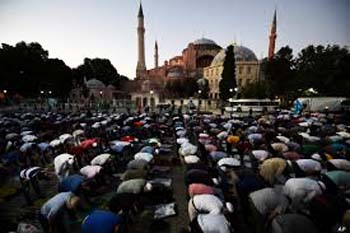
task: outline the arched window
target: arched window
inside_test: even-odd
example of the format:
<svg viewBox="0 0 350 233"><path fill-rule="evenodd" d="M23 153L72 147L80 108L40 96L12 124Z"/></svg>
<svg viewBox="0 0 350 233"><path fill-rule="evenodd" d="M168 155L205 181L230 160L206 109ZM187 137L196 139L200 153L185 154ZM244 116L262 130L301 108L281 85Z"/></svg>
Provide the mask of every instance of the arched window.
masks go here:
<svg viewBox="0 0 350 233"><path fill-rule="evenodd" d="M151 97L150 99L150 103L151 107L155 107L155 101L154 97Z"/></svg>
<svg viewBox="0 0 350 233"><path fill-rule="evenodd" d="M148 101L147 97L144 97L143 100L143 107L148 105Z"/></svg>

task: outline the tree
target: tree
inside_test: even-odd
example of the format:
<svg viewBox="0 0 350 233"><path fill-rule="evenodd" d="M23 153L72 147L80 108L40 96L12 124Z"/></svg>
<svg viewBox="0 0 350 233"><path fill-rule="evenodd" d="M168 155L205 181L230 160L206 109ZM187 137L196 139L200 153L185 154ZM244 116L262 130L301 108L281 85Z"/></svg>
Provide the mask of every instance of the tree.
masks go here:
<svg viewBox="0 0 350 233"><path fill-rule="evenodd" d="M108 59L94 58L95 59L85 58L83 64L74 69L74 76L78 83L82 84L85 76L87 80L93 79L97 79L101 81L106 85L113 85L117 88L119 88L121 80L129 79L125 76L122 76L118 73L116 69Z"/></svg>
<svg viewBox="0 0 350 233"><path fill-rule="evenodd" d="M235 64L234 47L235 46L231 45L226 48L226 52L225 59L223 66L224 66L222 74L222 77L219 84L220 95L220 99L224 101L232 97L232 92L231 94L230 89L234 89L236 87L235 70Z"/></svg>
<svg viewBox="0 0 350 233"><path fill-rule="evenodd" d="M292 49L287 46L281 48L276 54L276 55L272 60L264 59L262 63L262 70L265 76L267 87L267 94L269 98L275 98L275 96L278 96L284 101L288 100L290 92L296 88L295 71L295 62L293 58Z"/></svg>
<svg viewBox="0 0 350 233"><path fill-rule="evenodd" d="M311 88L315 89L319 95L326 96L350 96L349 90L350 88L350 83L348 79L350 75L350 52L344 48L340 48L339 46L331 46L329 45L325 47L320 45L315 47L311 45L305 48L300 52L296 61L297 73L297 77L299 81L299 88L305 90Z"/></svg>
<svg viewBox="0 0 350 233"><path fill-rule="evenodd" d="M71 70L63 61L56 59L49 59L49 54L47 50L44 50L40 44L35 42L31 43L20 42L13 46L4 43L0 49L0 75L2 79L0 84L0 88L9 90L12 93L16 93L26 97L37 97L41 90L49 93L49 89L54 96L66 96L69 90L70 90L72 81Z"/></svg>
<svg viewBox="0 0 350 233"><path fill-rule="evenodd" d="M260 99L267 98L268 96L267 92L268 84L266 81L259 81L257 82L248 84L248 85L243 88L242 87L241 94L243 98L256 98Z"/></svg>

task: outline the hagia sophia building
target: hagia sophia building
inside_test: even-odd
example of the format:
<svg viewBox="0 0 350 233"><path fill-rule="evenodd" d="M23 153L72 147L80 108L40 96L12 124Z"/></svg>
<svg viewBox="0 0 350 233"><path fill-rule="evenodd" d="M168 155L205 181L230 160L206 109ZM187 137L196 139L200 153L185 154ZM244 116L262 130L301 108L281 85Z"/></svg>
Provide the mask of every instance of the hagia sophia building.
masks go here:
<svg viewBox="0 0 350 233"><path fill-rule="evenodd" d="M91 94L95 97L101 97L103 91L103 97L107 99L117 99L121 96L126 97L136 103L137 108L142 108L147 105L154 106L159 103L163 103L172 98L166 88L166 84L174 80L184 80L193 79L198 80L203 78L207 80L209 85L209 100L215 100L219 99L219 84L224 66L225 54L225 49L212 40L206 38L202 38L192 41L182 51L181 55L173 57L166 61L160 66L159 61L158 44L155 40L154 51L154 67L147 70L145 58L145 37L144 16L141 2L138 13L138 24L137 28L138 42L138 58L136 68L136 76L133 80L125 81L119 91L109 86L105 86L101 81L94 79L89 80L85 83ZM236 81L238 89L243 88L247 85L263 79L263 75L261 71L261 61L258 60L254 52L250 49L241 45L234 44L234 48L236 71ZM269 40L268 58L272 58L274 55L276 35L276 10L274 14Z"/></svg>
<svg viewBox="0 0 350 233"><path fill-rule="evenodd" d="M209 84L209 98L214 100L219 98L219 82L223 69L223 65L225 58L225 49L212 40L205 38L198 39L189 43L187 47L183 49L182 54L171 58L163 64L159 65L158 43L155 40L154 51L154 67L150 69L146 69L145 52L145 37L144 16L141 2L138 14L138 25L137 29L138 37L138 59L136 69L136 78L129 82L128 88L132 94L133 98L136 102L136 105L144 105L148 103L154 104L152 99L149 101L145 100L150 93L149 99L156 95L160 98L167 98L163 95L166 82L176 79L201 78L207 79ZM234 51L236 62L236 79L238 88L242 88L251 83L259 81L263 76L261 70L261 61L258 60L254 52L250 49L240 45L234 44ZM276 37L276 11L275 11L271 28L269 47L268 54L269 58L273 57Z"/></svg>

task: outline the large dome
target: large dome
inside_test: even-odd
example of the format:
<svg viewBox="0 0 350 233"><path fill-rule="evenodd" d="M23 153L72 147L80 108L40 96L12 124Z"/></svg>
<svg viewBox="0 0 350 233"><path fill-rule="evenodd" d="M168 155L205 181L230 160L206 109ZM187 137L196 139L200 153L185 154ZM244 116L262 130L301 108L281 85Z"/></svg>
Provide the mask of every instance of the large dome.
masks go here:
<svg viewBox="0 0 350 233"><path fill-rule="evenodd" d="M234 48L235 60L238 61L257 61L257 58L253 51L246 47L242 46L237 46L237 44ZM226 51L227 50L223 49L215 56L211 64L211 66L222 66L224 62L226 53Z"/></svg>
<svg viewBox="0 0 350 233"><path fill-rule="evenodd" d="M87 88L90 89L104 89L105 87L105 85L99 80L95 79L91 79L87 81L86 84Z"/></svg>
<svg viewBox="0 0 350 233"><path fill-rule="evenodd" d="M196 40L192 43L195 45L217 45L214 41L206 38L201 38Z"/></svg>

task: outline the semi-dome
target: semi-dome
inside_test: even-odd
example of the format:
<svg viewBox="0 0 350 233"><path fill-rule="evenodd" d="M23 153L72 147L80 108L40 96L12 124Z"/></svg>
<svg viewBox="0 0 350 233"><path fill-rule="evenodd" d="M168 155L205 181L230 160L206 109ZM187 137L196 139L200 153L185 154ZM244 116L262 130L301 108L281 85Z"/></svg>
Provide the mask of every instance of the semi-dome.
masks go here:
<svg viewBox="0 0 350 233"><path fill-rule="evenodd" d="M242 46L237 46L237 44L234 48L235 60L238 61L257 61L257 58L253 51L246 47ZM224 62L226 54L226 50L224 49L223 49L215 56L211 64L211 66L222 66Z"/></svg>
<svg viewBox="0 0 350 233"><path fill-rule="evenodd" d="M104 89L105 87L104 83L102 81L95 79L91 79L87 81L86 84L87 88L90 89Z"/></svg>
<svg viewBox="0 0 350 233"><path fill-rule="evenodd" d="M109 89L114 90L116 89L114 85L110 84L106 87Z"/></svg>
<svg viewBox="0 0 350 233"><path fill-rule="evenodd" d="M196 40L192 43L195 45L217 45L216 42L213 41L213 40L205 38L201 38Z"/></svg>

